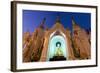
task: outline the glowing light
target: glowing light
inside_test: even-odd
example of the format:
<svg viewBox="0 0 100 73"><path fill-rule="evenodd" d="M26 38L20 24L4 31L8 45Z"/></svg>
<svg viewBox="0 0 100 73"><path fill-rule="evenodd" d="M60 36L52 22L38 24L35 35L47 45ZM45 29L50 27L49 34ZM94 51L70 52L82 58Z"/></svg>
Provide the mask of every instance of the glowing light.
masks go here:
<svg viewBox="0 0 100 73"><path fill-rule="evenodd" d="M58 51L62 54L63 54L64 57L66 57L66 49L67 45L66 47L66 41L64 37L60 35L56 35L54 36L50 39L49 44L48 54L47 61L49 61L49 59L53 57L56 53ZM59 42L61 44L56 44ZM59 50L58 48L59 46Z"/></svg>

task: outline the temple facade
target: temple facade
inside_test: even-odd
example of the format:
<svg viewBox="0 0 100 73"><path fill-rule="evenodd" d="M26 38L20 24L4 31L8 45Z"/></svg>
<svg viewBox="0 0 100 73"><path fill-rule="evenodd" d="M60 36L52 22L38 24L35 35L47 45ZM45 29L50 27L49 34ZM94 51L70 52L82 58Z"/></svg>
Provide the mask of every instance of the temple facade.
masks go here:
<svg viewBox="0 0 100 73"><path fill-rule="evenodd" d="M91 32L87 33L87 31L79 26L74 20L73 18L72 21L72 26L73 28L71 32L68 28L65 29L63 25L61 23L59 19L57 18L56 22L55 23L52 27L53 28L47 28L44 24L46 19L43 20L40 25L33 33L27 32L26 31L23 35L23 62L31 62L48 61L54 61L67 60L65 61L69 60L73 60L90 59L91 57L91 36L90 38Z"/></svg>

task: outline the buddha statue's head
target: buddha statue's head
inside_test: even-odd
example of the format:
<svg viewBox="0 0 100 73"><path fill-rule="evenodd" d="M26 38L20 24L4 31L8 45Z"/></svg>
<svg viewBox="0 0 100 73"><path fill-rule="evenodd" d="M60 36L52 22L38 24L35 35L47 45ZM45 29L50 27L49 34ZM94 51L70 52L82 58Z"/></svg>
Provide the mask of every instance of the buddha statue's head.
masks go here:
<svg viewBox="0 0 100 73"><path fill-rule="evenodd" d="M59 47L57 48L61 47L61 43L59 42L57 42L56 45L56 47Z"/></svg>

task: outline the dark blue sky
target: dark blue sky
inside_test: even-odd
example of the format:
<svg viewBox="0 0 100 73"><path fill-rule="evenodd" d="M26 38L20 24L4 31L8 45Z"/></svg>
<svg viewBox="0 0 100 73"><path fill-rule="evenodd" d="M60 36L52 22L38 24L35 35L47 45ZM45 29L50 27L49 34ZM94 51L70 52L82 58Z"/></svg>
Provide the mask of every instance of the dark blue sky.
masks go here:
<svg viewBox="0 0 100 73"><path fill-rule="evenodd" d="M43 21L44 17L46 18L45 26L48 26L46 27L51 28L55 23L58 15L60 18L61 23L64 27L65 28L70 28L68 29L72 30L72 18L73 16L74 20L80 27L90 31L91 30L90 26L91 28L91 14L89 13L82 13L68 12L60 12L46 11L42 11L28 10L23 10L23 32L29 31L30 32L34 32L35 29L39 26L42 21Z"/></svg>

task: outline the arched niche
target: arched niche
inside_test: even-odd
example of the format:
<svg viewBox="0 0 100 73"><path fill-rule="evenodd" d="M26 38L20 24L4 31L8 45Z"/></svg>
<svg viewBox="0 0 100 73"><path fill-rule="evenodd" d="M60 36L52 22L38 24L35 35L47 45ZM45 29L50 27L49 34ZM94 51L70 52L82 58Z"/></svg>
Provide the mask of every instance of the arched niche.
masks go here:
<svg viewBox="0 0 100 73"><path fill-rule="evenodd" d="M67 43L66 37L64 33L60 31L56 31L54 32L50 35L48 47L47 54L47 59L45 60L49 61L51 57L52 59L54 55L55 56L58 49L57 43L60 43L60 49L62 53L62 54L67 60L68 56L68 46L66 45Z"/></svg>

